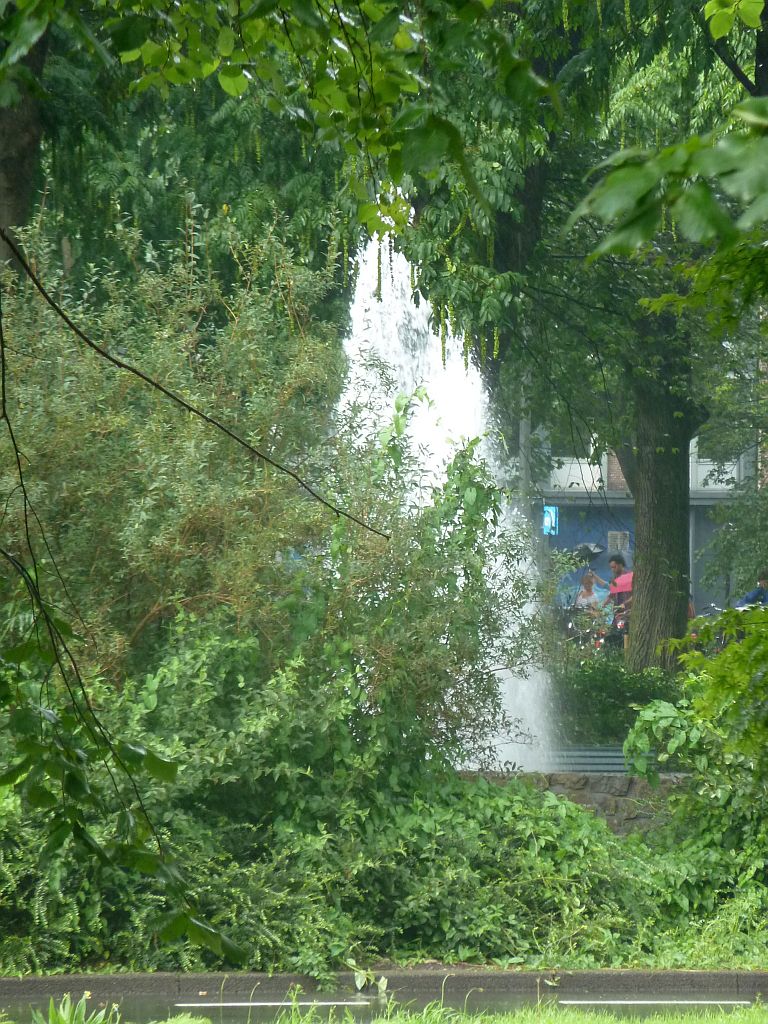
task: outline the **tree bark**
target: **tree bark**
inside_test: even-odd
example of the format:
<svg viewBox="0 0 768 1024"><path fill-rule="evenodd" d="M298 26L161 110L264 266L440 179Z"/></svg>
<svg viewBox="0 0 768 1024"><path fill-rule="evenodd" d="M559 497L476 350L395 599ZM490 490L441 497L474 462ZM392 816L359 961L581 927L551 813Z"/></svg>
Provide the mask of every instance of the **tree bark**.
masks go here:
<svg viewBox="0 0 768 1024"><path fill-rule="evenodd" d="M650 400L637 404L635 411L636 441L635 459L637 471L630 476L635 505L635 546L633 596L627 665L634 671L653 665L674 667L675 657L661 645L667 638L684 636L687 626L687 608L690 589L689 568L689 453L690 433L674 416L669 401L665 405Z"/></svg>
<svg viewBox="0 0 768 1024"><path fill-rule="evenodd" d="M25 223L32 205L36 183L43 127L40 112L40 100L23 87L23 91L19 102L15 106L0 107L0 202L0 226L7 229L19 226ZM48 37L44 36L23 61L36 80L40 79L45 61ZM0 238L0 265L12 258L12 253Z"/></svg>
<svg viewBox="0 0 768 1024"><path fill-rule="evenodd" d="M648 328L647 323L641 331L640 344L657 352L657 370L632 380L630 399L633 443L616 452L635 501L635 541L633 595L627 666L636 671L654 665L674 669L677 660L664 641L685 635L690 587L690 552L689 529L690 504L689 443L707 415L692 401L687 339L675 336L674 322L662 322Z"/></svg>
<svg viewBox="0 0 768 1024"><path fill-rule="evenodd" d="M768 5L765 5L761 17L761 27L756 34L755 47L755 90L753 94L761 97L768 96Z"/></svg>

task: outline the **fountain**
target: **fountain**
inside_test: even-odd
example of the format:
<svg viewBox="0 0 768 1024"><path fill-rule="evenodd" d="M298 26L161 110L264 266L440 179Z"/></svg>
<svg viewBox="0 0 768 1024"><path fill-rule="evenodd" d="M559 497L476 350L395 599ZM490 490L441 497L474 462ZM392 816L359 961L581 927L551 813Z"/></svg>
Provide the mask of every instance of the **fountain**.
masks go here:
<svg viewBox="0 0 768 1024"><path fill-rule="evenodd" d="M404 257L383 243L381 254L375 241L368 244L359 254L359 269L350 315L350 329L344 345L350 366L350 389L363 385L372 397L372 413L383 420L391 415L391 396L376 388L377 377L365 368L372 356L387 366L399 391L409 394L422 385L431 401L417 405L410 424L411 437L428 459L433 480L437 479L455 447L462 439L483 437L482 455L499 480L501 471L488 436L493 424L488 395L479 371L470 359L466 364L462 343L448 333L443 361L440 341L431 330L429 305L422 301L417 307L412 298L409 265ZM499 764L513 763L527 770L546 769L550 729L549 686L544 670L532 668L524 676L504 667L497 672L506 711L532 739L520 743L501 736L496 741L496 756ZM520 514L513 509L508 510L509 517Z"/></svg>

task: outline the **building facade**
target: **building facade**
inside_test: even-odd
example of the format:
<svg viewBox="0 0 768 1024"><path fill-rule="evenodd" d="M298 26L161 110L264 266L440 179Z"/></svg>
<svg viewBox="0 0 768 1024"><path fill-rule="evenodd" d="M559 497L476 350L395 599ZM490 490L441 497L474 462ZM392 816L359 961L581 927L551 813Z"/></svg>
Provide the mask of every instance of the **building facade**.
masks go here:
<svg viewBox="0 0 768 1024"><path fill-rule="evenodd" d="M542 487L542 533L550 549L575 550L587 543L603 550L590 563L603 578L609 577L608 556L618 550L625 555L629 568L633 564L635 523L634 502L615 455L610 451L597 463L575 458L559 459ZM729 578L722 578L714 584L702 581L709 561L708 549L716 527L711 515L714 507L728 498L733 487L744 479L747 469L741 461L717 471L717 464L699 456L697 441L691 443L689 459L690 485L689 521L690 553L690 574L694 604L699 613L711 604L723 607L731 598Z"/></svg>

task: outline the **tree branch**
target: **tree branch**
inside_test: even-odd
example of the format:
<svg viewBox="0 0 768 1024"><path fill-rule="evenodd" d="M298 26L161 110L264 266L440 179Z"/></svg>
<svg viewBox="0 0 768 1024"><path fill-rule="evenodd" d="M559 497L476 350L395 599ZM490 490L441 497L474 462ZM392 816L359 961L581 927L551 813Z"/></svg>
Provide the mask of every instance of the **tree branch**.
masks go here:
<svg viewBox="0 0 768 1024"><path fill-rule="evenodd" d="M725 38L714 40L701 10L697 7L692 14L706 42L714 53L740 84L752 95L758 95L758 90L756 85L741 67L731 51Z"/></svg>

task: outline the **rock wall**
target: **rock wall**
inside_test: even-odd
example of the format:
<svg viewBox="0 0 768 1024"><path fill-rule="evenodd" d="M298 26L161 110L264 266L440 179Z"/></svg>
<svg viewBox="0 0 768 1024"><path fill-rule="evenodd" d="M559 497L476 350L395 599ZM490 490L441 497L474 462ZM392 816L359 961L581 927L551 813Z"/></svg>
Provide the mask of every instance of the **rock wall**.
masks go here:
<svg viewBox="0 0 768 1024"><path fill-rule="evenodd" d="M570 800L591 809L606 820L610 828L620 835L639 829L646 829L663 821L666 816L667 797L674 787L682 783L683 775L662 775L659 787L652 789L645 780L619 773L555 772L525 774L521 777L537 788L565 796Z"/></svg>

